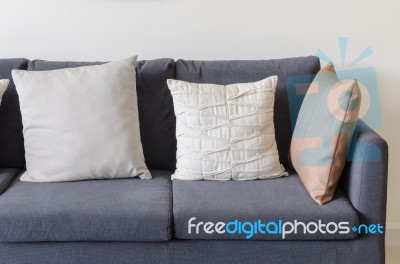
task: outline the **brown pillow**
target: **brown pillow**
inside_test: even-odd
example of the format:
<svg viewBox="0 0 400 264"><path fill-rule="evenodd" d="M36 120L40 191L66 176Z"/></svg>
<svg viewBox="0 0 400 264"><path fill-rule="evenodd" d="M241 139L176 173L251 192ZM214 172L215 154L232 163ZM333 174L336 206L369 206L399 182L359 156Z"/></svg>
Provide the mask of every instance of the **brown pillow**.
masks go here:
<svg viewBox="0 0 400 264"><path fill-rule="evenodd" d="M358 117L361 100L361 94L360 89L356 80L346 80L342 81L337 78L333 64L328 64L325 68L321 69L313 81L308 90L301 107L295 127L290 148L290 156L292 164L312 198L319 204L323 204L329 202L332 198L341 175L345 164L348 150Z"/></svg>

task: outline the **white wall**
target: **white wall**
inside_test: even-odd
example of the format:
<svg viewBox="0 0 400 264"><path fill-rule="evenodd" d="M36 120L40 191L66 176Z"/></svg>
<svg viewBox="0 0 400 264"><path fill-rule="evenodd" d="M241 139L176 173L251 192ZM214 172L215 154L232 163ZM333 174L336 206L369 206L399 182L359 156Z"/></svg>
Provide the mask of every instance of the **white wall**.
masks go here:
<svg viewBox="0 0 400 264"><path fill-rule="evenodd" d="M122 58L138 53L142 59L165 57L193 59L253 59L278 58L314 54L318 48L323 49L335 62L340 62L337 38L341 36L349 36L348 58L345 69L355 57L369 45L375 53L356 67L372 66L377 69L384 128L378 131L386 138L390 146L388 225L400 228L400 180L398 176L400 169L400 72L397 65L400 60L400 2L395 0L374 1L370 0L336 1L314 0L291 1L239 0L0 0L0 58L9 57L20 57L59 60L113 60Z"/></svg>

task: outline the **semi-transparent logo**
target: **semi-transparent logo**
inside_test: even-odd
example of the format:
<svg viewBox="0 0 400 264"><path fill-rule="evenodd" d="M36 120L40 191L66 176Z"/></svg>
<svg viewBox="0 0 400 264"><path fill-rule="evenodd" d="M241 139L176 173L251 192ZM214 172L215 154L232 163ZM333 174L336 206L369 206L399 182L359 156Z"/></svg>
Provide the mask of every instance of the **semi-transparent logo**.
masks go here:
<svg viewBox="0 0 400 264"><path fill-rule="evenodd" d="M291 221L285 221L281 219L274 221L270 221L266 219L259 219L255 221L241 221L236 219L226 222L199 221L196 217L191 217L188 221L188 234L193 234L197 235L201 234L208 235L221 235L225 234L242 237L243 236L247 239L252 239L255 235L270 236L278 236L283 239L287 239L294 235L301 234L314 236L323 235L346 235L352 232L359 234L367 234L371 235L378 234L383 234L384 230L383 226L379 224L373 224L367 225L363 224L352 227L348 221L336 222L332 221L328 222L321 220L306 222L297 220Z"/></svg>
<svg viewBox="0 0 400 264"><path fill-rule="evenodd" d="M340 80L357 80L359 86L362 94L361 107L359 116L371 129L378 129L382 127L377 78L376 69L373 67L364 67L358 68L357 64L373 54L373 50L369 47L365 48L354 60L347 64L346 60L348 41L347 36L338 38L341 62L332 61L328 55L319 48L315 54L320 58L321 64L332 62L336 69L336 74ZM301 105L310 85L314 79L316 75L303 75L299 76L291 76L286 79L286 84L291 121L292 130L294 130L298 115ZM381 156L380 150L376 145L358 142L358 151L362 151L366 155L355 155L354 150L354 145L357 141L357 136L365 127L361 126L357 126L351 141L352 143L348 150L349 152L347 156L349 160L379 161ZM331 131L317 131L318 135L315 135L316 131L310 131L310 138L317 136L322 137L323 141L328 142L335 136ZM321 107L315 111L327 111L328 107L325 108ZM328 98L324 98L326 106L328 104ZM340 95L338 95L338 104L340 104ZM302 135L304 139L308 135Z"/></svg>

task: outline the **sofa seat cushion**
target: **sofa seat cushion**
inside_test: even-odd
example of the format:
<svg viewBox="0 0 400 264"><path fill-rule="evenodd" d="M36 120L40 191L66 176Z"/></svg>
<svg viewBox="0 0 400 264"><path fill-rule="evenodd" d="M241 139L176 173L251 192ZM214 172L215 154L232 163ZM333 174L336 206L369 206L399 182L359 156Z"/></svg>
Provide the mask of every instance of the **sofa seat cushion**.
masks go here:
<svg viewBox="0 0 400 264"><path fill-rule="evenodd" d="M161 170L151 170L154 179L148 180L142 180L138 178L103 180L95 180L74 182L42 183L22 182L17 179L11 185L0 197L0 242L70 241L165 241L171 239L171 208L172 204L170 172Z"/></svg>
<svg viewBox="0 0 400 264"><path fill-rule="evenodd" d="M10 168L1 168L0 171L0 195L2 194L13 181L16 176L18 175L21 170L20 169Z"/></svg>
<svg viewBox="0 0 400 264"><path fill-rule="evenodd" d="M248 181L189 181L173 180L173 193L174 237L180 239L230 239L243 240L247 239L260 240L316 240L351 239L357 236L350 228L358 225L358 215L345 194L338 188L333 200L322 206L313 201L301 182L297 174L289 171L290 175L286 177L268 180ZM337 227L340 222L349 222L341 225L348 227L347 233L339 234L339 226L336 233L332 234L320 232L311 233L314 229L314 224L310 225L310 232L303 234L303 228L299 224L297 233L286 234L284 239L279 230L279 220L282 220L282 226L286 222L303 222L307 224L321 220L321 224L327 224L334 221ZM271 233L254 232L251 236L251 229L259 229L253 224L259 220L263 225L272 222L277 223L278 229L272 224L268 227ZM226 226L218 226L219 231L228 228L228 230L234 232L237 227L236 233L218 232L216 224L222 221ZM334 232L335 224L330 224L329 230ZM208 234L205 230L206 222L210 222L215 225L207 224ZM290 225L287 225L286 230L290 230ZM244 224L246 222L253 223L252 225ZM239 234L238 230L246 230ZM278 234L271 234L277 230ZM326 231L326 226L321 229ZM229 222L235 222L228 226ZM239 222L243 224L239 228ZM267 229L261 226L261 230Z"/></svg>

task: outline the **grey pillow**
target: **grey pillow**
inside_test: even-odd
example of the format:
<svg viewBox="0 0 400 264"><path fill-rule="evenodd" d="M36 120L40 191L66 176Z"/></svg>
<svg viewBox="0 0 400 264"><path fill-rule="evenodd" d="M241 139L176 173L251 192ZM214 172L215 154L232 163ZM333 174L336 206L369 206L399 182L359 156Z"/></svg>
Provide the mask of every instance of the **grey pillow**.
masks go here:
<svg viewBox="0 0 400 264"><path fill-rule="evenodd" d="M99 65L48 71L34 72L15 70L12 73L19 97L22 116L27 172L21 176L21 181L55 182L105 178L126 178L131 177L152 178L145 164L140 138L135 75L136 56L125 60Z"/></svg>
<svg viewBox="0 0 400 264"><path fill-rule="evenodd" d="M138 61L136 68L136 85L138 104L141 139L146 164L149 169L166 169L171 171L175 170L176 158L175 118L171 94L167 86L167 79L175 79L175 60L168 58L161 58L163 59L145 60ZM29 62L28 71L43 71L94 65L104 64L104 62L86 62L54 61L34 60Z"/></svg>

